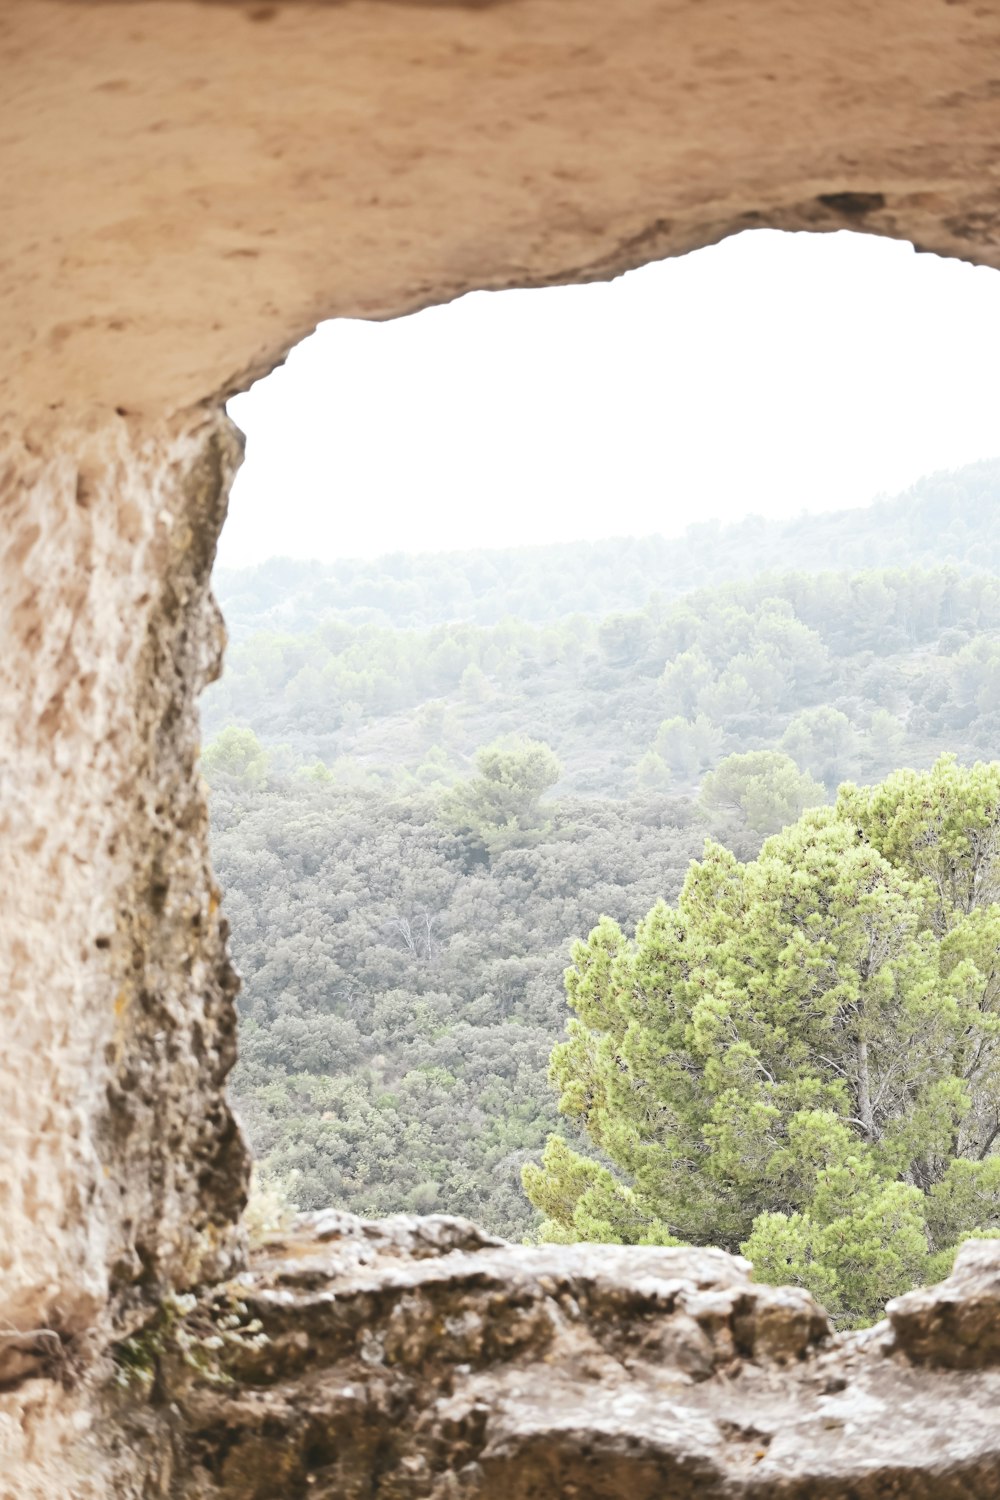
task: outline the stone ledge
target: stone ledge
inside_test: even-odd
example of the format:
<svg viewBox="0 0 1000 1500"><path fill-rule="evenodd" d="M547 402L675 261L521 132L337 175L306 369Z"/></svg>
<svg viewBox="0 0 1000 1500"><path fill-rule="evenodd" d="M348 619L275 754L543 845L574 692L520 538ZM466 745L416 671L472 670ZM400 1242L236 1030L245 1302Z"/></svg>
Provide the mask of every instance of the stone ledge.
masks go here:
<svg viewBox="0 0 1000 1500"><path fill-rule="evenodd" d="M896 1347L914 1361L957 1369L981 1369L988 1366L1000 1366L1000 1240L970 1240L960 1248L951 1277L936 1287L921 1288L892 1301L886 1310Z"/></svg>
<svg viewBox="0 0 1000 1500"><path fill-rule="evenodd" d="M249 1271L205 1295L186 1317L187 1353L168 1340L151 1403L170 1413L177 1464L171 1494L190 1500L375 1500L536 1500L553 1495L598 1500L772 1496L849 1500L901 1495L937 1500L1000 1497L1000 1369L963 1370L912 1362L918 1311L913 1305L906 1345L893 1322L859 1334L836 1336L823 1312L802 1289L757 1286L746 1262L718 1251L600 1246L516 1247L493 1240L463 1220L400 1218L369 1224L338 1214L310 1216L257 1252ZM957 1306L973 1264L988 1278L982 1247L965 1252L951 1284Z"/></svg>

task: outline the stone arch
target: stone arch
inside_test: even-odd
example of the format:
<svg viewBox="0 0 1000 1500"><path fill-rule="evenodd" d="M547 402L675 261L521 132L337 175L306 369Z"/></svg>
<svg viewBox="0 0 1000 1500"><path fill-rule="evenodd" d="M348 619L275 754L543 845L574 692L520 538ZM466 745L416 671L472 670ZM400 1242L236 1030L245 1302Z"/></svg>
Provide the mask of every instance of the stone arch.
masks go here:
<svg viewBox="0 0 1000 1500"><path fill-rule="evenodd" d="M323 317L390 317L473 289L599 279L758 224L789 229L853 228L910 239L919 247L1000 267L998 15L988 4L780 0L457 0L36 0L2 0L4 244L0 499L0 767L4 1174L0 1182L0 1427L16 1495L131 1493L163 1458L155 1443L114 1456L107 1431L91 1432L92 1380L108 1341L142 1326L168 1293L218 1278L240 1263L245 1154L223 1094L233 1051L232 976L206 851L204 799L196 776L196 693L217 668L222 636L207 580L240 445L220 402L270 368Z"/></svg>

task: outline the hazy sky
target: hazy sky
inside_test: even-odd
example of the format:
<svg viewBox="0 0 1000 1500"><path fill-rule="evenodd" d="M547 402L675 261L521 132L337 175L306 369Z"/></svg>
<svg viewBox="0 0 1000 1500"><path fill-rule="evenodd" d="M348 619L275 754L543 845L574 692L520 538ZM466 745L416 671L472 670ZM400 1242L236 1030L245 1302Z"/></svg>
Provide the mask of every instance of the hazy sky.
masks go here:
<svg viewBox="0 0 1000 1500"><path fill-rule="evenodd" d="M1000 453L997 358L1000 341L1000 273L913 253L911 246L859 235L789 235L759 230L599 285L475 294L390 324L330 321L292 352L286 365L230 403L231 414L248 435L247 460L235 487L219 562L237 566L275 555L322 558L679 531L692 521L760 513L773 516L861 504L905 487L924 472Z"/></svg>

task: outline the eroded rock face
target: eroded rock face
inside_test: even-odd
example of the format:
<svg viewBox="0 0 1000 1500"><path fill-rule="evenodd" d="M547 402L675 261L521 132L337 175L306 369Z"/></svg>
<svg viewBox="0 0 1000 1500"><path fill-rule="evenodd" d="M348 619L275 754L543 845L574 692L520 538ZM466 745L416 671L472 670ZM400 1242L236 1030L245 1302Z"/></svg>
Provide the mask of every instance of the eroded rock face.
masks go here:
<svg viewBox="0 0 1000 1500"><path fill-rule="evenodd" d="M1000 1367L1000 1241L968 1241L960 1248L952 1275L939 1286L918 1289L889 1303L887 1314L896 1346L915 1362L967 1370Z"/></svg>
<svg viewBox="0 0 1000 1500"><path fill-rule="evenodd" d="M233 1226L244 1200L246 1155L222 1090L235 1054L235 986L206 853L206 805L196 769L195 695L218 668L223 631L206 583L240 443L226 417L205 413L199 422L150 430L120 421L40 453L15 440L5 448L0 507L4 553L0 587L0 721L3 725L0 887L4 962L0 1006L3 1040L3 1107L0 1116L0 1388L32 1375L86 1368L93 1344L138 1317L167 1290L231 1270L239 1241Z"/></svg>
<svg viewBox="0 0 1000 1500"><path fill-rule="evenodd" d="M904 1340L895 1321L863 1334L838 1337L805 1291L756 1286L745 1262L718 1252L597 1246L521 1248L493 1241L463 1220L402 1218L372 1224L332 1214L310 1216L255 1257L249 1271L213 1291L168 1331L137 1418L173 1405L173 1494L186 1500L452 1500L537 1500L554 1495L596 1500L796 1496L813 1500L866 1500L890 1495L991 1498L1000 1495L1000 1352L985 1350L970 1327L965 1348L978 1348L976 1375L957 1370L956 1345L923 1348L919 1365L908 1356L914 1340L930 1332L935 1316L912 1305ZM961 1297L973 1262L997 1284L1000 1248L971 1247L944 1297Z"/></svg>

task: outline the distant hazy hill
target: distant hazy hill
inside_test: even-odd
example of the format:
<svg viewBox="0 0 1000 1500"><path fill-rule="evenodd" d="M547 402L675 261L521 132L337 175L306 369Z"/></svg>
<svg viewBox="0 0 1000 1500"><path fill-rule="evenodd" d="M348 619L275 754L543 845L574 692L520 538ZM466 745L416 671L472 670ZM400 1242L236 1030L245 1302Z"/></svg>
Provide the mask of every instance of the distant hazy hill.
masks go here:
<svg viewBox="0 0 1000 1500"><path fill-rule="evenodd" d="M925 477L906 493L862 508L772 522L756 516L726 527L713 523L691 526L679 540L655 536L486 551L388 555L371 561L349 559L330 564L274 559L250 569L217 571L215 584L232 636L238 639L258 630L303 632L330 618L409 629L463 621L489 625L511 616L538 624L581 613L594 616L643 608L654 594L669 600L696 588L744 578L770 570L839 570L955 564L962 568L1000 572L1000 457Z"/></svg>

